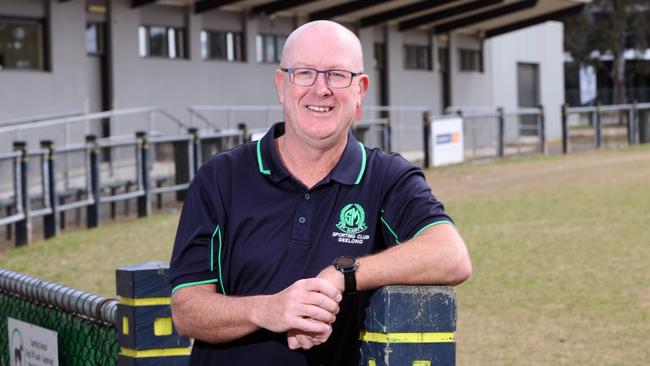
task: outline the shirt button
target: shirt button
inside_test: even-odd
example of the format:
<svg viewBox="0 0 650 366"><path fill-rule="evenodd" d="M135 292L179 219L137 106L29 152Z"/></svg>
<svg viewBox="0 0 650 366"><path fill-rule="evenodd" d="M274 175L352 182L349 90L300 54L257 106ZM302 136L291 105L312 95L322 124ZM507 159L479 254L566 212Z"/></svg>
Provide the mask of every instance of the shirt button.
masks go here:
<svg viewBox="0 0 650 366"><path fill-rule="evenodd" d="M306 218L304 217L299 217L298 221L300 224L304 224L306 222Z"/></svg>
<svg viewBox="0 0 650 366"><path fill-rule="evenodd" d="M311 197L309 193L305 193L304 195L304 199L307 200L309 200Z"/></svg>

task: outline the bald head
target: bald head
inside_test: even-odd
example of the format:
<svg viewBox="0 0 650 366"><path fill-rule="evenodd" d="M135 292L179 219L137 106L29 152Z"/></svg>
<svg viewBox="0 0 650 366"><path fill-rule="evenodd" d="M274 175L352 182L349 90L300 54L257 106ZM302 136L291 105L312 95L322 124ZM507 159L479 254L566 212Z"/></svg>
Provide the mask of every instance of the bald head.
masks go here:
<svg viewBox="0 0 650 366"><path fill-rule="evenodd" d="M316 46L322 50L326 50L328 54L340 59L340 68L346 64L354 70L351 71L358 72L363 71L363 56L361 42L355 34L345 27L335 22L324 20L319 20L304 24L292 32L286 40L282 53L281 67L295 67L297 63L302 62L301 56L303 52Z"/></svg>

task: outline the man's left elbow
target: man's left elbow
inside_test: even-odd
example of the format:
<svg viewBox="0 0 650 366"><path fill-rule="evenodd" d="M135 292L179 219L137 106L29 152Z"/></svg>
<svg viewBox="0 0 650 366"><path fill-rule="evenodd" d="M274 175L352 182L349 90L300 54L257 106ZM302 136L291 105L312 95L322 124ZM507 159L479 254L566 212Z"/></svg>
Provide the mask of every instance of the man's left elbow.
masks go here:
<svg viewBox="0 0 650 366"><path fill-rule="evenodd" d="M468 259L460 261L454 269L450 274L449 284L453 286L459 285L468 279L472 273L472 266L470 260Z"/></svg>

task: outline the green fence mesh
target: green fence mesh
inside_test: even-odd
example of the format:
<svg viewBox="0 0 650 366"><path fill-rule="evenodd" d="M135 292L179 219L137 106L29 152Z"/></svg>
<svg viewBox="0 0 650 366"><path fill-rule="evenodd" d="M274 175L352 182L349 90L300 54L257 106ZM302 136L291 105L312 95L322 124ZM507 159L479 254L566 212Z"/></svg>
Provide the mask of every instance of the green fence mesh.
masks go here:
<svg viewBox="0 0 650 366"><path fill-rule="evenodd" d="M7 322L7 317L9 317L36 325L57 332L59 359L59 366L74 366L78 365L91 366L108 366L117 365L117 359L119 351L117 340L117 332L112 324L108 324L89 319L85 317L65 312L49 305L39 304L6 292L0 291L0 366L10 365L10 361Z"/></svg>

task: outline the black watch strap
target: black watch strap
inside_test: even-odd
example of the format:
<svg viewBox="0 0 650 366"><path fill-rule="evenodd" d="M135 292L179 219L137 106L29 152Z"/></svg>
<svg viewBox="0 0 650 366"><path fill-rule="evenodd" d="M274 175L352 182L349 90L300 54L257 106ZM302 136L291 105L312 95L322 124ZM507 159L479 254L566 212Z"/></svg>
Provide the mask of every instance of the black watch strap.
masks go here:
<svg viewBox="0 0 650 366"><path fill-rule="evenodd" d="M345 286L344 295L352 295L356 294L357 289L356 282L356 269L355 271L345 272L343 272Z"/></svg>
<svg viewBox="0 0 650 366"><path fill-rule="evenodd" d="M358 263L356 258L351 256L341 256L334 259L333 266L344 275L344 295L349 295L356 294L357 289L356 278L356 272L358 268Z"/></svg>

